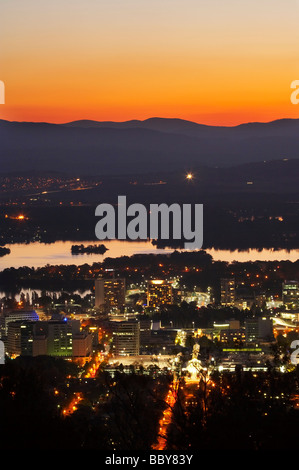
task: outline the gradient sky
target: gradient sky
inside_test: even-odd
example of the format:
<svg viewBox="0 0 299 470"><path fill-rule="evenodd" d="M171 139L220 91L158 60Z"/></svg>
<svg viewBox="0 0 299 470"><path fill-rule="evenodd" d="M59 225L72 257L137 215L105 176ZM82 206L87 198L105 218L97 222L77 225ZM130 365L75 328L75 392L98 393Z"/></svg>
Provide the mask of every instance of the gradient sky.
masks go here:
<svg viewBox="0 0 299 470"><path fill-rule="evenodd" d="M0 78L6 85L6 104L0 106L0 119L63 122L78 119L112 120L145 119L152 116L177 117L203 123L229 125L250 121L266 121L286 117L299 117L299 105L293 105L290 100L290 83L299 78L299 7L296 0L82 0L0 0Z"/></svg>

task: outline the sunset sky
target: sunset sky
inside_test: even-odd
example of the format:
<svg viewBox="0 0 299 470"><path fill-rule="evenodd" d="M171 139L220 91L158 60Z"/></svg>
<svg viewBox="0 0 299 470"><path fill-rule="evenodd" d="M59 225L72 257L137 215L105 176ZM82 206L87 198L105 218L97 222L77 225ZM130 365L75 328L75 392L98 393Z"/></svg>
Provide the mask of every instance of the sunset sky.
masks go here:
<svg viewBox="0 0 299 470"><path fill-rule="evenodd" d="M299 117L299 105L293 105L290 100L290 83L299 78L299 5L295 0L82 0L0 0L0 80L4 81L6 89L6 104L0 106L0 118L21 121L43 121L59 123L79 119L112 120L144 119L155 116L183 118L206 124L232 125L250 121L266 121L286 117Z"/></svg>

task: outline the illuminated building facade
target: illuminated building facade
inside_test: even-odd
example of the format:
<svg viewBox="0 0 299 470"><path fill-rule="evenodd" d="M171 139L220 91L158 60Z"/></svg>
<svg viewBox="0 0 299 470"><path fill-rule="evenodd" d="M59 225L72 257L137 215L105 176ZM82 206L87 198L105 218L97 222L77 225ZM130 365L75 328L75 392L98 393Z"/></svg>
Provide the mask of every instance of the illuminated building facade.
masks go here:
<svg viewBox="0 0 299 470"><path fill-rule="evenodd" d="M245 330L241 329L225 329L220 331L220 341L223 343L240 343L245 342L246 338L245 334Z"/></svg>
<svg viewBox="0 0 299 470"><path fill-rule="evenodd" d="M232 278L222 278L221 281L221 305L229 306L233 306L235 302L236 298L236 293L235 280Z"/></svg>
<svg viewBox="0 0 299 470"><path fill-rule="evenodd" d="M15 321L9 323L8 327L7 340L7 350L8 354L13 355L32 356L33 340L33 334L34 322L26 321Z"/></svg>
<svg viewBox="0 0 299 470"><path fill-rule="evenodd" d="M245 336L247 342L252 342L260 340L273 340L273 323L271 319L266 317L257 317L255 318L249 318L245 320Z"/></svg>
<svg viewBox="0 0 299 470"><path fill-rule="evenodd" d="M173 303L173 295L172 284L164 280L152 280L148 281L147 288L147 306L150 307L156 308L162 305L171 304Z"/></svg>
<svg viewBox="0 0 299 470"><path fill-rule="evenodd" d="M8 330L8 326L10 322L21 321L38 321L39 317L35 310L16 310L8 313L4 315L1 319L1 332L2 336L6 335Z"/></svg>
<svg viewBox="0 0 299 470"><path fill-rule="evenodd" d="M140 322L135 320L130 320L126 321L114 322L112 326L113 334L112 351L115 356L138 356L140 351Z"/></svg>
<svg viewBox="0 0 299 470"><path fill-rule="evenodd" d="M69 321L52 321L48 323L48 336L47 334L48 342L48 355L57 357L61 356L65 357L68 356L72 356L72 323Z"/></svg>
<svg viewBox="0 0 299 470"><path fill-rule="evenodd" d="M95 284L95 307L100 309L103 311L108 312L114 309L122 311L125 305L125 300L126 284L124 278L120 278L114 279L96 279Z"/></svg>
<svg viewBox="0 0 299 470"><path fill-rule="evenodd" d="M289 281L285 280L282 286L282 301L284 305L288 308L292 309L293 308L298 308L299 304L299 285L298 281L294 281L294 280Z"/></svg>
<svg viewBox="0 0 299 470"><path fill-rule="evenodd" d="M80 322L75 320L61 321L19 321L9 322L7 330L6 348L9 355L35 356L44 355L48 355L56 357L87 356L91 354L92 350L92 334L80 333Z"/></svg>

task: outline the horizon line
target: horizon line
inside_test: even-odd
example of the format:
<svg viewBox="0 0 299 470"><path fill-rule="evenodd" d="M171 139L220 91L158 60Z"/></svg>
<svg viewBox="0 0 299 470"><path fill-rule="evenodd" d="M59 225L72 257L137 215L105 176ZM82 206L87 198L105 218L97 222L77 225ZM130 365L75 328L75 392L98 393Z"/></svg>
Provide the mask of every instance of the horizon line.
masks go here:
<svg viewBox="0 0 299 470"><path fill-rule="evenodd" d="M279 121L287 121L285 120L294 121L299 120L299 118L287 117L272 119L269 121L245 121L238 124L227 125L209 124L205 124L205 123L177 117L171 117L152 116L144 119L137 119L133 118L125 120L120 121L114 120L100 120L85 118L77 119L69 121L62 122L44 121L20 120L22 121L4 119L0 118L0 122L2 121L10 123L15 123L40 124L44 124L55 125L59 126L69 124L83 122L105 123L120 124L124 124L134 122L144 123L151 120L180 121L208 127L221 127L230 128L237 127L248 124L268 124Z"/></svg>

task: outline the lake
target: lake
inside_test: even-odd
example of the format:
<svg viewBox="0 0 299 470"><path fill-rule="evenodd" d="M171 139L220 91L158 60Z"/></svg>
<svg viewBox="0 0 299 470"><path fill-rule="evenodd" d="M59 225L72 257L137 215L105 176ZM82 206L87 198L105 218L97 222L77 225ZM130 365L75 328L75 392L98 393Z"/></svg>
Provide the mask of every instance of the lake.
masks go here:
<svg viewBox="0 0 299 470"><path fill-rule="evenodd" d="M108 250L103 255L97 254L72 255L71 250L72 244L81 244L88 245L94 243L89 241L81 242L63 241L47 244L37 242L26 244L17 244L5 245L12 250L10 254L0 258L0 270L11 267L17 268L22 266L37 267L41 267L47 264L56 265L62 264L67 265L80 265L86 263L90 264L103 261L107 257L130 256L136 254L144 254L151 253L155 254L164 253L171 253L175 249L159 249L149 241L141 241L135 242L115 240L103 241ZM299 249L294 249L289 251L285 250L263 249L262 251L255 249L250 249L246 251L233 251L227 250L207 249L206 252L210 254L214 260L230 262L236 261L243 262L260 260L261 261L284 261L282 260L296 261L299 257Z"/></svg>

